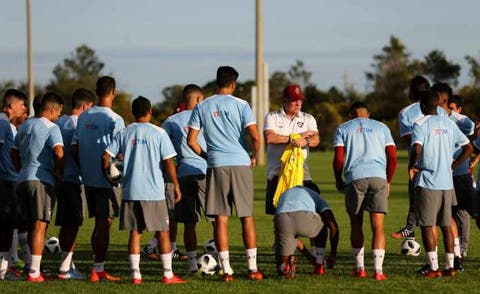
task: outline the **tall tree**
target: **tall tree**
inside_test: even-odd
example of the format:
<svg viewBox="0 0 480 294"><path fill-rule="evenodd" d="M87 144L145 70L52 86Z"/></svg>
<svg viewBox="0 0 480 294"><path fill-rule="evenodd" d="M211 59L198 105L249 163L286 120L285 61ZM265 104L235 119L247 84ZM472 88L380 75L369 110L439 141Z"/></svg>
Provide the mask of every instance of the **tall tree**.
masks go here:
<svg viewBox="0 0 480 294"><path fill-rule="evenodd" d="M473 86L476 88L480 88L480 61L476 58L472 56L468 55L465 58L469 64L470 66L470 68L469 73L473 80Z"/></svg>
<svg viewBox="0 0 480 294"><path fill-rule="evenodd" d="M295 64L294 64L289 68L288 73L289 79L293 82L298 84L303 88L304 88L310 85L311 81L310 81L312 74L312 72L306 69L303 61L299 60L296 60Z"/></svg>
<svg viewBox="0 0 480 294"><path fill-rule="evenodd" d="M426 75L435 83L441 82L445 82L451 84L455 86L458 85L458 78L460 74L461 67L460 65L448 60L447 59L443 51L435 49L428 53L424 58L423 66L425 75Z"/></svg>

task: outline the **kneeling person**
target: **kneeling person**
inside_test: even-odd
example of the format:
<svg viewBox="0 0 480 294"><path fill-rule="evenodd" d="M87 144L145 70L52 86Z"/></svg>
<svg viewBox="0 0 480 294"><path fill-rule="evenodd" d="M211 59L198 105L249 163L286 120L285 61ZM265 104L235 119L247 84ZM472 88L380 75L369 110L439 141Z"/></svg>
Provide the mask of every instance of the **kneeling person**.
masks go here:
<svg viewBox="0 0 480 294"><path fill-rule="evenodd" d="M105 173L109 169L110 159L120 153L124 158L124 173L122 181L123 190L120 217L120 230L130 230L129 247L129 260L132 271L134 284L141 284L142 280L139 266L140 260L141 237L144 230L157 232L159 248L164 271L163 282L167 284L182 283L187 282L173 274L172 268L172 254L169 233L169 222L167 206L165 198L164 181L160 165L164 165L174 184L177 202L182 198L176 174L173 158L176 154L173 145L164 130L150 123L152 113L150 100L140 96L132 102L132 112L135 117L135 122L117 133L103 155L103 169Z"/></svg>
<svg viewBox="0 0 480 294"><path fill-rule="evenodd" d="M332 211L324 199L316 192L308 188L301 186L296 186L285 191L281 196L277 206L274 221L275 245L275 253L278 261L282 261L277 265L279 272L285 273L286 279L295 278L296 264L297 259L294 254L298 241L297 237L303 237L314 238L314 243L318 250L321 246L321 237L320 232L325 225L329 228L330 234L331 254L329 259L331 263L335 263L339 236L339 230ZM323 254L316 254L317 259L313 274L325 274L324 265Z"/></svg>

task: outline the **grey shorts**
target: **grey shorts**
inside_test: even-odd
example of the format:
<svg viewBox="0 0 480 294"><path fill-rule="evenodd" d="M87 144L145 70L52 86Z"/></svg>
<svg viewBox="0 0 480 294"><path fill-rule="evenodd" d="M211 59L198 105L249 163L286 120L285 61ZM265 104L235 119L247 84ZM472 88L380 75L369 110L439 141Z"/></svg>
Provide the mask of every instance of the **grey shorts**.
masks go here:
<svg viewBox="0 0 480 294"><path fill-rule="evenodd" d="M175 215L175 208L176 204L175 201L174 184L171 182L165 182L165 195L168 212L170 220L176 220Z"/></svg>
<svg viewBox="0 0 480 294"><path fill-rule="evenodd" d="M112 188L102 188L85 186L85 191L87 204L89 213L89 217L101 218L106 219L116 217L119 215L119 211L118 196Z"/></svg>
<svg viewBox="0 0 480 294"><path fill-rule="evenodd" d="M371 177L354 180L345 186L345 198L346 210L349 215L356 215L364 210L376 213L387 213L388 207L388 184L386 180L378 177Z"/></svg>
<svg viewBox="0 0 480 294"><path fill-rule="evenodd" d="M28 181L22 182L17 185L17 189L18 201L21 213L19 219L20 224L25 225L29 225L36 221L50 222L52 215L52 211L55 204L55 198L54 186L35 180L33 181Z"/></svg>
<svg viewBox="0 0 480 294"><path fill-rule="evenodd" d="M251 166L226 166L224 167L207 168L207 191L206 208L208 216L214 216L218 215L225 216L231 216L234 205L238 217L248 217L253 215L253 178Z"/></svg>
<svg viewBox="0 0 480 294"><path fill-rule="evenodd" d="M16 182L0 180L0 189L1 193L0 200L0 227L3 229L12 229L16 227L17 221L18 212L16 186Z"/></svg>
<svg viewBox="0 0 480 294"><path fill-rule="evenodd" d="M180 202L176 203L174 213L176 221L182 223L196 223L201 219L202 211L205 215L206 182L206 175L192 175L178 178L182 194L182 198ZM213 221L211 217L206 217L209 222Z"/></svg>
<svg viewBox="0 0 480 294"><path fill-rule="evenodd" d="M452 215L452 206L455 196L454 190L433 190L421 187L416 187L415 192L416 199L415 199L417 222L418 226L450 226Z"/></svg>
<svg viewBox="0 0 480 294"><path fill-rule="evenodd" d="M457 209L466 210L470 215L474 215L475 211L475 191L473 187L473 182L472 178L470 174L465 174L467 175L454 176L453 179L454 186L457 203Z"/></svg>
<svg viewBox="0 0 480 294"><path fill-rule="evenodd" d="M83 185L77 183L69 182L61 182L56 185L57 205L57 210L55 222L55 226L81 226L83 222L83 205L82 192L84 193Z"/></svg>
<svg viewBox="0 0 480 294"><path fill-rule="evenodd" d="M133 231L131 230L141 231L146 230L151 232L162 231L169 231L169 219L166 202L165 200L155 201L129 201L123 200L121 204L120 222L119 223L120 230L126 230Z"/></svg>
<svg viewBox="0 0 480 294"><path fill-rule="evenodd" d="M317 236L323 227L323 223L319 214L308 211L297 211L295 212L290 212L275 214L274 219L275 249L276 255L287 256L294 254L297 244L297 237L304 237L313 238Z"/></svg>

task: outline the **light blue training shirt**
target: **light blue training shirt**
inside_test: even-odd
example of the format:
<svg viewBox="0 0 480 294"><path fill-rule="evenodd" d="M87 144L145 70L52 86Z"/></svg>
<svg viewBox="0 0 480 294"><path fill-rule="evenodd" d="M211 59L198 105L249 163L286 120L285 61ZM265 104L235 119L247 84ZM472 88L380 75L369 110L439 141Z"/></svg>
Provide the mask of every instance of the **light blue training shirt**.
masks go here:
<svg viewBox="0 0 480 294"><path fill-rule="evenodd" d="M78 119L77 127L74 134L74 138L71 144L78 144L81 176L84 184L90 187L105 188L112 188L109 182L104 178L101 164L103 152L108 144L112 141L112 137L120 130L125 127L124 120L109 107L94 106L81 114Z"/></svg>
<svg viewBox="0 0 480 294"><path fill-rule="evenodd" d="M77 164L73 158L71 148L71 144L75 130L77 126L78 116L76 115L62 115L55 123L59 126L62 136L64 143L65 141L64 152L65 166L64 173L63 182L69 182L79 184L81 184L80 170Z"/></svg>
<svg viewBox="0 0 480 294"><path fill-rule="evenodd" d="M296 186L285 191L280 197L276 210L276 214L284 213L288 212L305 211L320 213L326 210L329 210L330 208L325 200L316 192L310 189L303 186Z"/></svg>
<svg viewBox="0 0 480 294"><path fill-rule="evenodd" d="M386 180L386 166L387 162L385 148L388 146L395 146L395 144L390 131L386 125L373 119L365 118L354 118L342 124L336 129L334 137L334 147L343 146L345 150L345 160L344 167L345 183L349 183L358 179L370 177L378 177Z"/></svg>
<svg viewBox="0 0 480 294"><path fill-rule="evenodd" d="M250 166L251 162L244 137L244 129L247 127L256 123L254 114L247 102L231 95L214 95L200 102L194 109L190 118L189 127L196 130L203 130L207 147L208 161L207 159L208 167L237 166Z"/></svg>
<svg viewBox="0 0 480 294"><path fill-rule="evenodd" d="M464 115L456 112L452 111L449 117L467 137L472 135L474 133L475 123L471 119ZM469 174L469 169L470 161L468 158L453 170L453 176L465 175ZM462 153L462 148L458 148L454 154L454 160Z"/></svg>
<svg viewBox="0 0 480 294"><path fill-rule="evenodd" d="M162 125L162 128L166 131L174 146L177 154L177 160L178 170L177 177L183 177L193 175L202 175L206 174L207 164L206 160L194 153L187 143L188 128L188 124L193 110L185 110L167 118ZM207 150L204 136L203 135L203 130L200 130L197 140L203 151Z"/></svg>
<svg viewBox="0 0 480 294"><path fill-rule="evenodd" d="M453 121L444 116L436 115L427 115L415 122L412 135L412 146L419 143L423 147L420 159L416 166L421 171L414 177L414 185L433 190L449 190L453 189L452 162L453 154L458 147L468 144L469 140L460 130Z"/></svg>
<svg viewBox="0 0 480 294"><path fill-rule="evenodd" d="M2 146L0 150L0 180L8 181L12 182L16 182L18 174L14 166L10 156L12 148L14 144L14 139L16 135L17 131L14 125L10 123L9 118L4 112L0 112L0 143L2 143Z"/></svg>
<svg viewBox="0 0 480 294"><path fill-rule="evenodd" d="M55 176L54 155L53 148L56 146L63 146L63 141L59 127L54 123L43 117L39 118L33 117L28 119L18 128L18 132L15 138L14 148L19 150L21 162L21 168L18 177L18 182L30 181L37 180L50 185L55 185Z"/></svg>
<svg viewBox="0 0 480 294"><path fill-rule="evenodd" d="M115 135L112 141L105 150L114 158L120 152L124 157L124 166L122 182L123 189L121 197L125 200L137 200L156 201L165 199L165 193L164 180L162 172L162 161L177 156L172 143L166 132L161 128L149 123L132 123Z"/></svg>

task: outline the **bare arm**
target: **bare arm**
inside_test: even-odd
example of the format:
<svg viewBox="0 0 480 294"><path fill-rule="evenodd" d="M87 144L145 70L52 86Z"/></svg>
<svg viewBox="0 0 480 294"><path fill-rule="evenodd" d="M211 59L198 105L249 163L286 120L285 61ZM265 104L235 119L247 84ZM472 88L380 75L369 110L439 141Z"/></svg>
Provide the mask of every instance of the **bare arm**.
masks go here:
<svg viewBox="0 0 480 294"><path fill-rule="evenodd" d="M272 130L265 130L264 133L265 142L268 144L285 144L289 143L291 137L282 135L276 133Z"/></svg>
<svg viewBox="0 0 480 294"><path fill-rule="evenodd" d="M417 143L412 146L411 154L410 156L408 169L410 181L411 180L412 182L415 176L420 170L416 167L415 166L418 161L419 161L423 146Z"/></svg>
<svg viewBox="0 0 480 294"><path fill-rule="evenodd" d="M462 153L453 161L452 166L453 170L455 168L464 161L468 159L473 150L473 147L471 143L469 143L467 144L462 146Z"/></svg>
<svg viewBox="0 0 480 294"><path fill-rule="evenodd" d="M246 130L251 139L253 148L251 158L251 166L254 167L256 166L256 161L260 146L260 140L257 128L255 124L253 124L246 127Z"/></svg>
<svg viewBox="0 0 480 294"><path fill-rule="evenodd" d="M190 128L189 129L187 137L187 143L190 148L198 155L207 160L207 155L205 151L203 150L202 149L197 140L198 134L199 134L199 130Z"/></svg>
<svg viewBox="0 0 480 294"><path fill-rule="evenodd" d="M57 145L53 147L54 156L55 174L57 177L57 179L62 179L64 174L65 161L64 158L64 149L62 145Z"/></svg>
<svg viewBox="0 0 480 294"><path fill-rule="evenodd" d="M175 201L177 204L181 199L182 195L180 190L179 183L177 178L176 167L173 158L170 158L163 160L163 163L166 171L169 175L171 180L174 185Z"/></svg>

